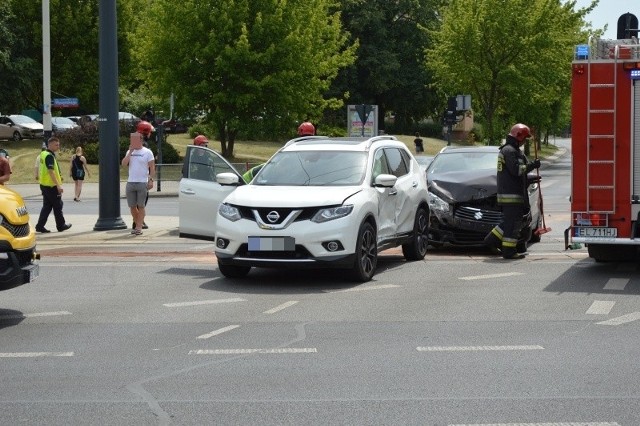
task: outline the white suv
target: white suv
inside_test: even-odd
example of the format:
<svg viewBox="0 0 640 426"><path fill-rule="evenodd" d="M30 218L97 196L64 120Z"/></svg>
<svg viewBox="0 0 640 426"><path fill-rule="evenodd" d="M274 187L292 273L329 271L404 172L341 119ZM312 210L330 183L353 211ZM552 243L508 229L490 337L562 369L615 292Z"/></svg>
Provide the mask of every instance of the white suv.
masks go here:
<svg viewBox="0 0 640 426"><path fill-rule="evenodd" d="M378 252L401 245L406 260L420 260L424 258L428 243L428 214L426 181L419 165L403 143L391 136L368 138L331 138L314 136L291 140L268 161L249 184L239 186L224 199L217 212L215 250L220 271L227 277L243 277L254 267L297 268L308 267L315 268L328 267L349 269L354 280L363 282L371 279L376 269ZM217 176L218 184L238 186L240 177L233 173L222 173Z"/></svg>

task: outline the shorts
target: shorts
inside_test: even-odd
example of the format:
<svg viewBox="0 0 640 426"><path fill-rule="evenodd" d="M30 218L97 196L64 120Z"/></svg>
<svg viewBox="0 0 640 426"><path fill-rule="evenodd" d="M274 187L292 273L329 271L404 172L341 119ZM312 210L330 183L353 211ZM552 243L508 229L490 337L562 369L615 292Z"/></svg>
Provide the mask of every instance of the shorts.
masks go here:
<svg viewBox="0 0 640 426"><path fill-rule="evenodd" d="M126 196L128 205L130 208L137 207L144 207L148 192L147 186L147 182L127 182L126 187Z"/></svg>

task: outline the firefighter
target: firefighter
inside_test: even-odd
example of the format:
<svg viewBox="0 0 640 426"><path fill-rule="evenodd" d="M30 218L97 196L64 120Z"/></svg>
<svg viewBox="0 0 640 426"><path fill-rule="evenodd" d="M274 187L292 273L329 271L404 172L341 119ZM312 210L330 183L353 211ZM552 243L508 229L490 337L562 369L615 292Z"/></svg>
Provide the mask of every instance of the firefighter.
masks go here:
<svg viewBox="0 0 640 426"><path fill-rule="evenodd" d="M527 190L527 173L540 167L540 160L536 158L533 162L528 162L524 154L520 149L531 135L529 127L519 122L513 126L506 138L506 142L500 149L497 166L497 202L501 206L503 214L502 222L491 230L485 238L485 244L492 249L500 248L504 259L521 259L525 255L517 252L517 244L523 224L523 217L530 207Z"/></svg>
<svg viewBox="0 0 640 426"><path fill-rule="evenodd" d="M305 121L299 125L298 130L297 129L298 136L314 136L315 134L315 128L313 124L308 121Z"/></svg>

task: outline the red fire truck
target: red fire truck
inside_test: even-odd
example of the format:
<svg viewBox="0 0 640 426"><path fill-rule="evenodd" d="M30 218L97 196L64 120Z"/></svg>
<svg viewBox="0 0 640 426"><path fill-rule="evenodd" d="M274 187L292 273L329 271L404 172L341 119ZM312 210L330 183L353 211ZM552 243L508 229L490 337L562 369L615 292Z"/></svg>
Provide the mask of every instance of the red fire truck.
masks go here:
<svg viewBox="0 0 640 426"><path fill-rule="evenodd" d="M572 162L571 195L571 225L565 232L565 248L573 247L577 242L587 246L589 256L599 261L630 260L636 256L640 247L640 47L637 38L615 40L598 39L576 48L576 56L572 64Z"/></svg>

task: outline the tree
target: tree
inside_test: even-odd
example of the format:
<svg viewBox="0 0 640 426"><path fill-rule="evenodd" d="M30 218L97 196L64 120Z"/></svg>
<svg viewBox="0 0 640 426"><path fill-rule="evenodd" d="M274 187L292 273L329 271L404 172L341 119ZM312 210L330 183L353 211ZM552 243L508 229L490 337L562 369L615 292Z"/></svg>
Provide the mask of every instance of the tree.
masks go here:
<svg viewBox="0 0 640 426"><path fill-rule="evenodd" d="M575 45L586 40L584 16L597 4L595 0L589 8L574 11L575 1L564 4L559 0L452 0L442 10L442 24L440 28L431 32L436 42L428 49L426 67L433 71L436 81L447 94L470 93L475 107L486 126L486 133L490 143L499 143L509 126L515 122L523 122L535 125L548 125L553 104L557 107L568 101L570 86L570 65Z"/></svg>
<svg viewBox="0 0 640 426"><path fill-rule="evenodd" d="M438 23L436 14L437 6L441 4L442 0L342 0L344 26L351 35L353 40L359 40L358 58L354 64L340 73L339 79L334 85L334 92L348 92L353 104L368 103L377 104L384 116L384 111L394 111L398 129L408 129L412 123L430 115L436 106L434 91L428 86L431 81L430 71L424 67L424 51L429 45L430 39L422 27L431 28Z"/></svg>
<svg viewBox="0 0 640 426"><path fill-rule="evenodd" d="M170 0L155 0L149 7L147 17L136 37L135 55L143 68L142 74L163 97L175 92L177 108L204 111L208 120L217 130L224 157L232 157L236 134L252 122L260 120L281 124L291 135L296 121L318 118L325 108L340 105L341 99L334 97L326 99L323 96L339 69L353 62L355 46L347 44L347 36L342 30L339 15L332 0L188 0L177 2Z"/></svg>

